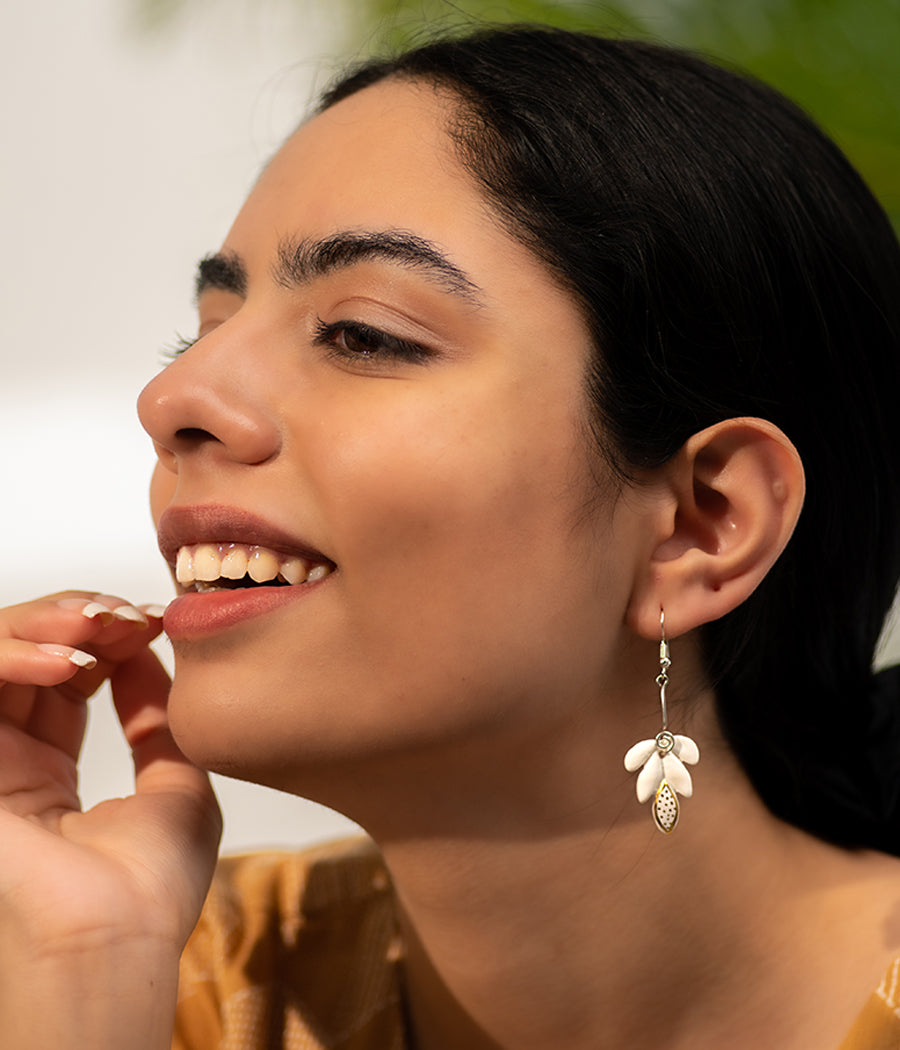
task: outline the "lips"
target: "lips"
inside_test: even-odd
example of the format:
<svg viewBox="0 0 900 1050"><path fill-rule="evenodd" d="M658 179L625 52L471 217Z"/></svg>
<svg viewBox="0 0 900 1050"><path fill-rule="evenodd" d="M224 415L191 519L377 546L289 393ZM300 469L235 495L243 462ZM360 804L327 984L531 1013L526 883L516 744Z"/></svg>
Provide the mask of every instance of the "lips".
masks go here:
<svg viewBox="0 0 900 1050"><path fill-rule="evenodd" d="M322 583L337 568L331 560L303 540L250 513L234 508L211 505L196 507L173 507L164 512L159 522L159 548L174 570L183 593L170 604L163 619L165 629L172 641L211 634L232 627L245 620L271 612L305 596Z"/></svg>
<svg viewBox="0 0 900 1050"><path fill-rule="evenodd" d="M297 557L313 564L335 565L332 561L302 539L248 511L222 505L205 505L193 507L169 507L161 516L158 528L158 544L163 557L174 569L180 548L206 543L240 544L265 548L285 557Z"/></svg>

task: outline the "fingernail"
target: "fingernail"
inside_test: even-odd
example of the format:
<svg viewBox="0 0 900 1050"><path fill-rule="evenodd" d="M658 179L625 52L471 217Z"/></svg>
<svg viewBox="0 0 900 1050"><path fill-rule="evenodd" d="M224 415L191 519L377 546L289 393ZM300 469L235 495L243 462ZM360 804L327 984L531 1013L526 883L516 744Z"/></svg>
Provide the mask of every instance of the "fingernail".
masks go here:
<svg viewBox="0 0 900 1050"><path fill-rule="evenodd" d="M96 594L93 599L94 603L100 604L109 611L117 619L142 625L147 627L147 620L143 613L137 608L112 595L102 594Z"/></svg>
<svg viewBox="0 0 900 1050"><path fill-rule="evenodd" d="M71 663L80 668L91 669L96 666L97 660L93 655L71 647L56 644L40 643L36 647L46 653L66 659Z"/></svg>
<svg viewBox="0 0 900 1050"><path fill-rule="evenodd" d="M126 605L121 605L112 610L113 616L120 620L137 623L143 626L147 626L148 622L146 617L142 611L134 606Z"/></svg>
<svg viewBox="0 0 900 1050"><path fill-rule="evenodd" d="M101 622L108 625L115 619L113 611L106 606L95 602L82 599L63 599L57 603L61 608L79 611L82 615L89 619L100 618Z"/></svg>
<svg viewBox="0 0 900 1050"><path fill-rule="evenodd" d="M159 604L144 604L137 607L148 617L156 619L161 619L165 612L166 607Z"/></svg>

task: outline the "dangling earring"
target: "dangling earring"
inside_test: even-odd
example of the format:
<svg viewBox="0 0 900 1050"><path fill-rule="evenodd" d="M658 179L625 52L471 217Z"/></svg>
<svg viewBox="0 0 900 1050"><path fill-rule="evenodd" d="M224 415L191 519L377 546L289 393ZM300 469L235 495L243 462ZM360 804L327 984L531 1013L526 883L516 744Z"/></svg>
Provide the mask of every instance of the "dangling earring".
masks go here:
<svg viewBox="0 0 900 1050"><path fill-rule="evenodd" d="M624 767L631 773L643 766L637 779L636 790L638 800L641 804L655 795L651 812L658 829L667 834L673 831L679 819L678 793L687 798L692 795L692 779L684 763L696 764L700 757L698 745L688 736L672 734L668 728L666 689L669 680L667 671L671 665L668 643L665 636L664 611L660 609L660 643L659 650L660 670L655 680L659 690L662 720L662 728L655 738L638 742L625 754Z"/></svg>

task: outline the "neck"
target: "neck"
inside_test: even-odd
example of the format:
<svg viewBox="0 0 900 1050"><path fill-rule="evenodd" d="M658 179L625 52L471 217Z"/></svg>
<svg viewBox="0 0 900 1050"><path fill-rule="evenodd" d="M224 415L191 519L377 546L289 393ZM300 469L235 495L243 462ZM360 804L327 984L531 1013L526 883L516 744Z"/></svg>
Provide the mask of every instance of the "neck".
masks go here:
<svg viewBox="0 0 900 1050"><path fill-rule="evenodd" d="M897 862L874 855L845 853L783 824L767 813L715 734L694 731L703 752L694 798L685 802L679 827L668 837L653 828L648 805L639 806L620 758L635 736L613 741L608 725L601 734L582 726L564 740L543 736L502 752L496 740L474 748L436 785L433 764L415 773L404 763L393 764L407 804L390 807L360 817L380 844L396 883L409 952L406 975L419 1050L537 1050L618 1047L756 1047L763 1041L786 1048L838 1044L900 944L887 928L897 880ZM410 806L410 778L430 788L419 809Z"/></svg>

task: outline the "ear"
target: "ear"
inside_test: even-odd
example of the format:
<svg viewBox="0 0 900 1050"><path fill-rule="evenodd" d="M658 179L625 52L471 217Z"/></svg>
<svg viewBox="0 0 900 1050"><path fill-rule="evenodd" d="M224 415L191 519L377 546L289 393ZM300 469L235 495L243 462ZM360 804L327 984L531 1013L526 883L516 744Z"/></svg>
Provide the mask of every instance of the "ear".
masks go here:
<svg viewBox="0 0 900 1050"><path fill-rule="evenodd" d="M726 420L692 436L672 460L660 470L661 499L653 502L655 519L649 553L636 580L627 612L628 625L642 637L658 639L660 608L665 610L666 635L674 637L730 612L753 592L787 545L802 508L805 486L803 467L797 450L781 430L765 420L747 417Z"/></svg>

